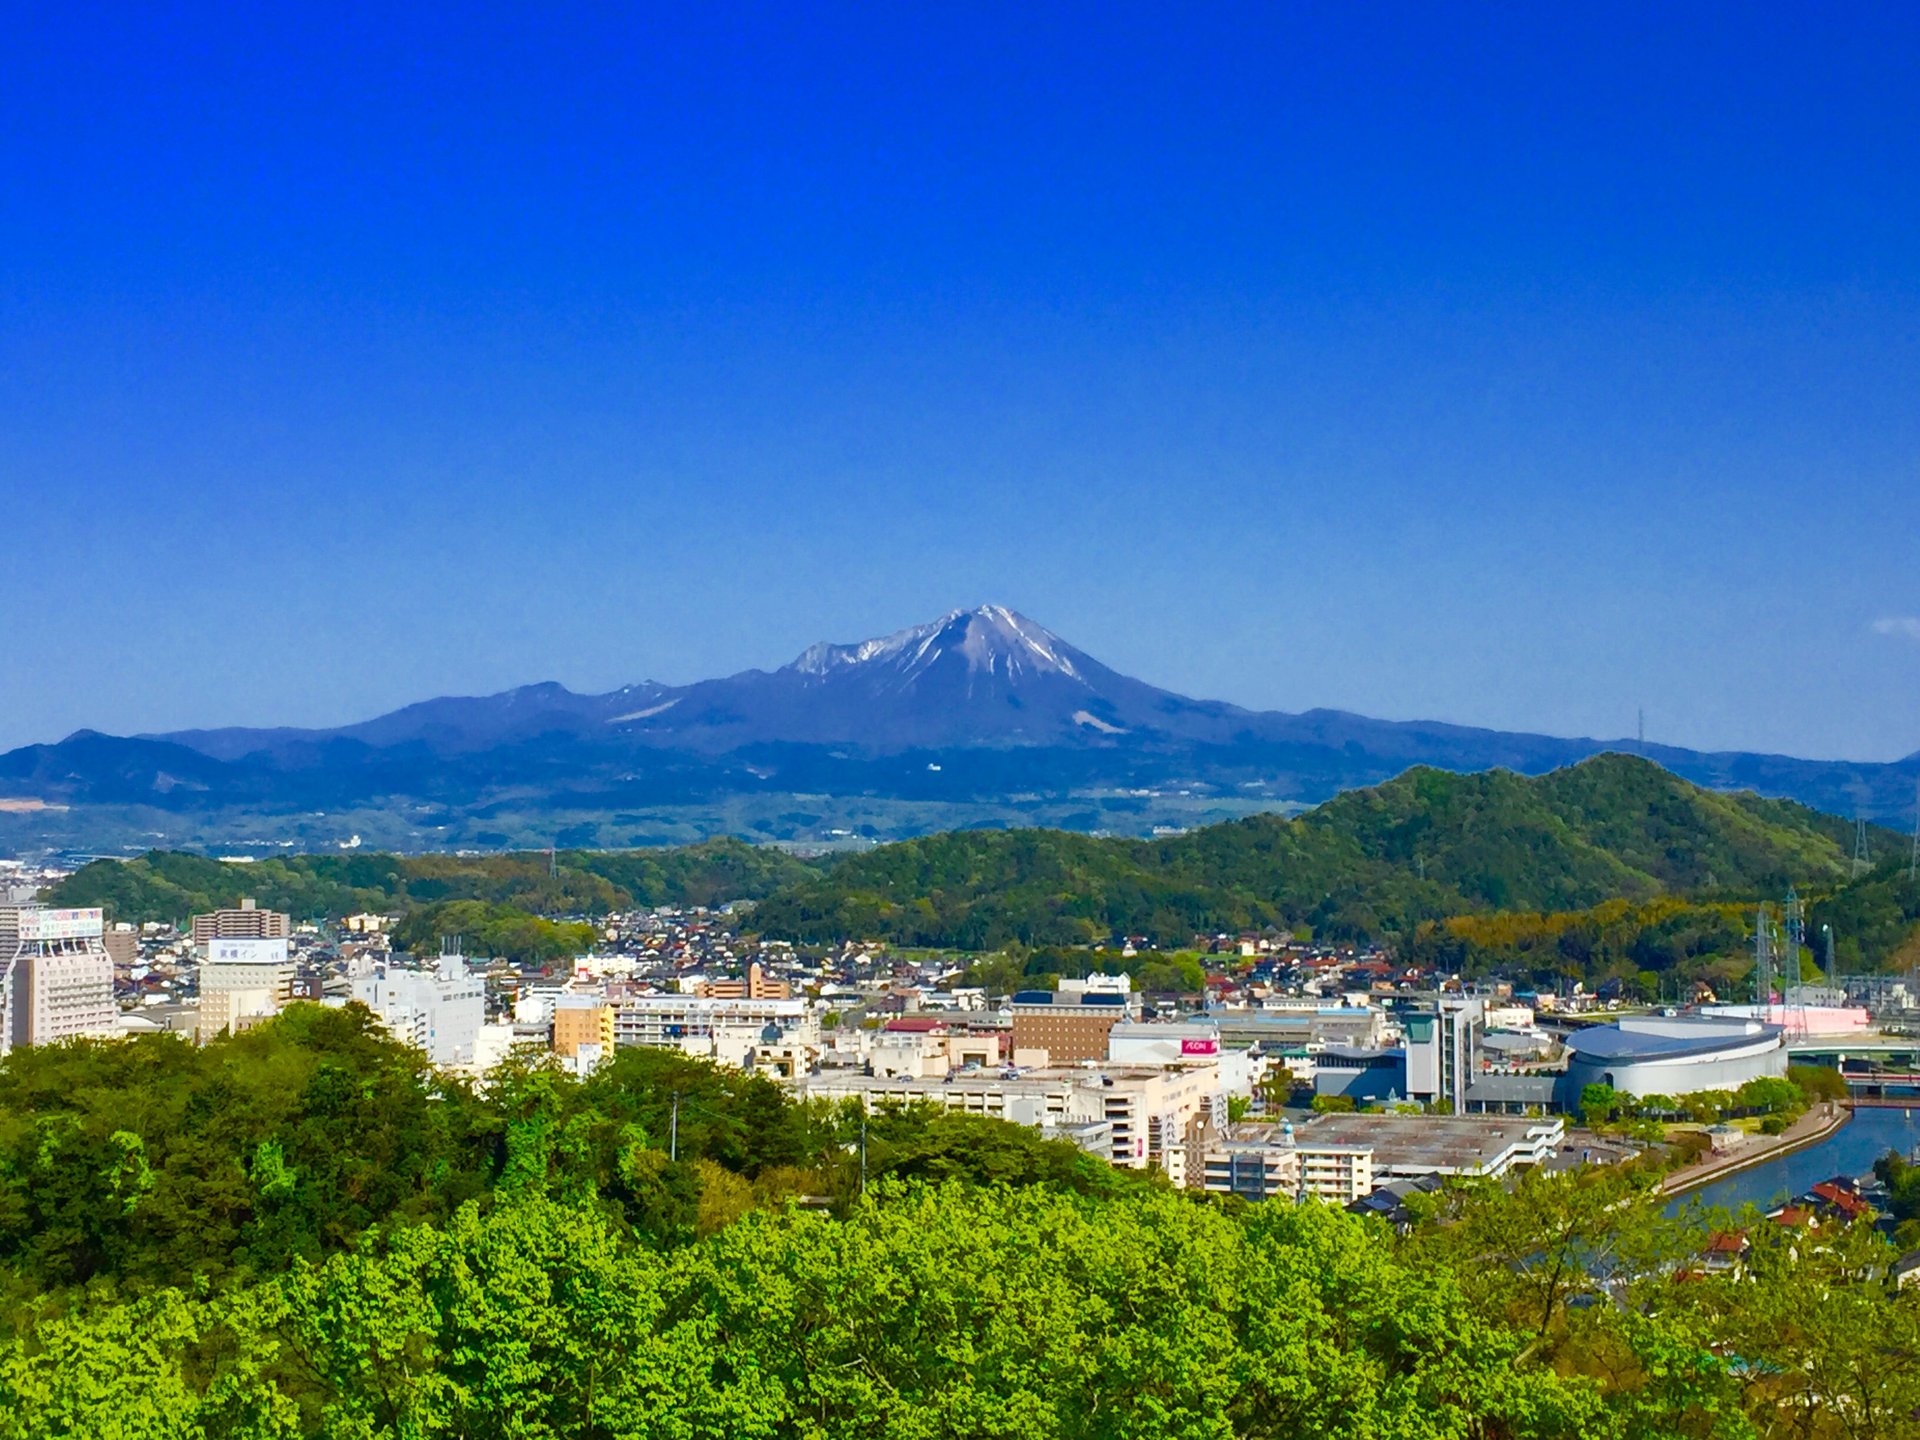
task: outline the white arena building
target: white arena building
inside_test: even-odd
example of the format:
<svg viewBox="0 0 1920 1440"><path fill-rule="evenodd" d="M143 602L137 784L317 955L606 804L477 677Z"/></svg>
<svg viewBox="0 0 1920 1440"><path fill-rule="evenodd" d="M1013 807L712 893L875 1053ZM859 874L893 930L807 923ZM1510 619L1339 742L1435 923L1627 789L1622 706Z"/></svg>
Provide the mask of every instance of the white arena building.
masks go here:
<svg viewBox="0 0 1920 1440"><path fill-rule="evenodd" d="M1750 1079L1785 1076L1788 1062L1784 1027L1748 1018L1688 1016L1674 1017L1626 1017L1614 1024L1581 1030L1568 1037L1567 1095L1559 1097L1563 1105L1577 1105L1580 1092L1588 1084L1601 1083L1627 1095L1681 1095L1710 1090L1735 1090Z"/></svg>

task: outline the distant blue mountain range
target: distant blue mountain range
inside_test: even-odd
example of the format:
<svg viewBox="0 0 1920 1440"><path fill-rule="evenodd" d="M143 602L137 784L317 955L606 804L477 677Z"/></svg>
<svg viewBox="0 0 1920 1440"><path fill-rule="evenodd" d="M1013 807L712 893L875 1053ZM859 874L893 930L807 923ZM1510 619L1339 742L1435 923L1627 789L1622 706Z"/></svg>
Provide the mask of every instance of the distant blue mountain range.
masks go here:
<svg viewBox="0 0 1920 1440"><path fill-rule="evenodd" d="M120 738L89 732L0 754L0 806L10 813L14 843L33 836L35 814L58 817L63 844L86 843L89 810L124 814L256 817L405 808L475 824L504 811L589 816L658 807L715 806L733 797L805 796L917 802L931 824L945 804L976 816L1032 798L1129 794L1219 797L1239 806L1309 804L1422 764L1469 772L1498 766L1538 774L1606 750L1642 749L1630 743L1510 733L1430 722L1388 722L1337 711L1261 712L1181 696L1117 673L1027 618L989 605L853 645L816 644L787 666L679 686L646 683L588 696L545 682L490 696L431 699L355 725L329 729L212 729ZM1695 783L1794 799L1832 813L1906 825L1912 814L1920 755L1883 765L1647 746L1644 754Z"/></svg>

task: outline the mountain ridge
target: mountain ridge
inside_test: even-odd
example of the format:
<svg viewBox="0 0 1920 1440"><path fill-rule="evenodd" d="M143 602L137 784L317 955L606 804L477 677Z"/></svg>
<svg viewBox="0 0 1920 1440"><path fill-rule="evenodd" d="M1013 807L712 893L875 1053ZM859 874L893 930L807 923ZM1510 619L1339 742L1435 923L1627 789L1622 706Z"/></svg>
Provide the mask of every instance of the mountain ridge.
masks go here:
<svg viewBox="0 0 1920 1440"><path fill-rule="evenodd" d="M1772 899L1796 884L1804 888L1843 886L1851 877L1851 825L1790 801L1706 790L1638 757L1605 753L1536 777L1493 771L1468 776L1421 766L1385 783L1345 792L1295 819L1263 814L1159 840L1098 839L1040 830L944 833L877 848L777 890L755 909L754 925L771 936L807 942L850 937L986 951L1008 945L1083 945L1135 933L1158 945L1186 944L1194 934L1305 926L1334 939L1377 939L1450 917L1506 911L1575 911L1614 901L1644 903L1667 897L1715 895Z"/></svg>
<svg viewBox="0 0 1920 1440"><path fill-rule="evenodd" d="M664 809L674 811L674 834L740 833L799 841L853 832L826 812L891 835L994 820L1093 829L1175 823L1311 804L1417 766L1543 774L1624 743L1493 730L1441 721L1385 721L1325 707L1290 714L1186 697L1116 671L1015 610L987 604L862 641L814 643L785 665L672 686L650 680L591 695L549 680L484 696L440 696L341 727L214 727L117 738L89 732L0 754L0 803L65 807L60 833L85 845L99 807L119 807L119 827L171 834L165 815L193 814L200 834L246 833L242 820L296 815L418 816L418 842L497 845L554 831L542 815L560 815L580 843L638 843ZM1835 813L1891 818L1909 813L1920 756L1882 765L1645 745L1639 753L1700 784L1794 798ZM16 814L0 820L0 844L47 833Z"/></svg>

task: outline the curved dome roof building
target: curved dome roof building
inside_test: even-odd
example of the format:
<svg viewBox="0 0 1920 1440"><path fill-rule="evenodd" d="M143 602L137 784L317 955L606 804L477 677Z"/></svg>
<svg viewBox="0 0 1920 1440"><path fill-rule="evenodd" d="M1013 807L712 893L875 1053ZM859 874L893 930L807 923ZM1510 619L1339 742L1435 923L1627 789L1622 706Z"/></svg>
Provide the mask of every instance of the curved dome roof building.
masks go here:
<svg viewBox="0 0 1920 1440"><path fill-rule="evenodd" d="M1675 1017L1629 1017L1612 1024L1579 1031L1567 1039L1569 1057L1566 1081L1573 1102L1587 1083L1603 1083L1629 1095L1681 1095L1706 1090L1732 1090L1757 1077L1785 1077L1788 1061L1783 1027L1751 1019L1689 1016Z"/></svg>

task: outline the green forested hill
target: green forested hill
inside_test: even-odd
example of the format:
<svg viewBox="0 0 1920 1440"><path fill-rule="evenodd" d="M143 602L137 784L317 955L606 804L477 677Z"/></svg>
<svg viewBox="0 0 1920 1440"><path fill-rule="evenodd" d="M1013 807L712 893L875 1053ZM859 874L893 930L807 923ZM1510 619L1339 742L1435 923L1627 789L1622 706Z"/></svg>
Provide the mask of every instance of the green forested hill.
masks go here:
<svg viewBox="0 0 1920 1440"><path fill-rule="evenodd" d="M1848 824L1791 803L1705 791L1642 759L1609 754L1536 779L1500 771L1469 775L1419 768L1381 786L1350 792L1295 820L1263 815L1160 841L1101 840L1047 831L949 833L901 843L844 860L826 874L782 889L760 905L756 921L767 933L802 938L861 934L914 943L990 948L1009 942L1070 945L1136 932L1162 943L1183 942L1197 932L1305 924L1322 934L1356 938L1409 933L1420 921L1504 909L1560 911L1681 892L1757 897L1835 885L1849 872Z"/></svg>
<svg viewBox="0 0 1920 1440"><path fill-rule="evenodd" d="M253 896L262 907L286 912L299 919L412 910L449 901L475 901L537 914L597 914L634 905L703 904L762 897L782 884L817 874L816 868L777 849L722 838L682 848L623 852L570 851L483 856L365 854L291 856L240 865L177 852L155 851L132 861L94 861L54 888L47 897L56 905L107 906L115 920L176 921Z"/></svg>
<svg viewBox="0 0 1920 1440"><path fill-rule="evenodd" d="M434 907L465 906L458 929L472 930L474 914L515 925L534 915L594 914L630 905L760 900L755 923L766 934L816 942L858 937L987 951L1007 944L1076 945L1140 933L1163 945L1187 943L1194 934L1278 925L1351 940L1416 935L1424 923L1503 911L1562 917L1616 901L1643 905L1668 896L1727 903L1779 897L1791 883L1816 899L1816 919L1833 921L1848 965L1877 964L1910 942L1920 895L1892 865L1850 884L1852 825L1789 802L1705 790L1635 756L1605 755L1535 779L1500 770L1470 775L1418 768L1380 786L1349 792L1294 820L1265 814L1152 842L1035 829L949 832L818 863L724 838L681 849L489 856L296 856L240 866L171 852L88 866L52 892L58 904L107 904L117 920L177 919L249 896L301 918L368 910L422 917L421 934L435 933ZM1594 924L1556 921L1540 928L1576 973L1587 973L1575 949ZM1661 969L1637 934L1628 944L1598 949L1617 970ZM1876 831L1876 854L1904 853L1902 837ZM1688 923L1695 942L1726 927Z"/></svg>

